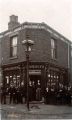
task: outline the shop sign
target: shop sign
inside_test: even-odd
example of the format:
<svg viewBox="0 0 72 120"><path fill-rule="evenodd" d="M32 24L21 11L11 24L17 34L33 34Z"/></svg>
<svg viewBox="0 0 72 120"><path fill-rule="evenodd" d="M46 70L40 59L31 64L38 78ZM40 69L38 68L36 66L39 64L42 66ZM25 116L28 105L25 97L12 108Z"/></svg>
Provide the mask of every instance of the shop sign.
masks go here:
<svg viewBox="0 0 72 120"><path fill-rule="evenodd" d="M30 65L29 68L32 69L39 69L44 68L44 65Z"/></svg>
<svg viewBox="0 0 72 120"><path fill-rule="evenodd" d="M41 70L29 70L29 75L41 75Z"/></svg>
<svg viewBox="0 0 72 120"><path fill-rule="evenodd" d="M15 67L4 68L4 71L9 70L13 70L20 69L20 67L19 66L15 66Z"/></svg>

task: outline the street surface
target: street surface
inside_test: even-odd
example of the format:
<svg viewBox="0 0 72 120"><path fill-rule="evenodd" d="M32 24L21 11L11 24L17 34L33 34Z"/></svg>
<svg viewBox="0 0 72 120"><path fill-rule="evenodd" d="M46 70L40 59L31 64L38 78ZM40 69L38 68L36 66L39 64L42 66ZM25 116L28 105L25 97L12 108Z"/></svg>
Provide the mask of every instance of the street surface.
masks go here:
<svg viewBox="0 0 72 120"><path fill-rule="evenodd" d="M46 105L42 103L40 104L30 104L30 109L28 112L26 104L20 104L16 105L18 104L13 105L15 104L7 105L0 105L0 114L1 120L11 120L16 119L16 120L31 119L72 119L72 106L67 106L53 105Z"/></svg>

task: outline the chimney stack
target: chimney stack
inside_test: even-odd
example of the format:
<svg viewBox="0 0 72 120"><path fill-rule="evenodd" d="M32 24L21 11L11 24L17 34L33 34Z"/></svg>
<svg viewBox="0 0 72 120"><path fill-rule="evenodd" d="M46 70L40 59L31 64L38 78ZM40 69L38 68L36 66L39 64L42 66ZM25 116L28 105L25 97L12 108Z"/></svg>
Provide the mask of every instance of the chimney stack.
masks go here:
<svg viewBox="0 0 72 120"><path fill-rule="evenodd" d="M10 16L10 20L8 24L8 30L11 30L16 27L20 25L20 23L18 21L18 16L12 15Z"/></svg>

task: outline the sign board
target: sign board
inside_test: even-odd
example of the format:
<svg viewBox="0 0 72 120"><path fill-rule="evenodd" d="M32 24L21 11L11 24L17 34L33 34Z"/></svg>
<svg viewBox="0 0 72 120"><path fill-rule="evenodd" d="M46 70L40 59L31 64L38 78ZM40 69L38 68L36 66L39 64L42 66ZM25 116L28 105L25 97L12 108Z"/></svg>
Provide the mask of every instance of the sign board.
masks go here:
<svg viewBox="0 0 72 120"><path fill-rule="evenodd" d="M32 69L39 69L44 68L44 65L30 65L29 68Z"/></svg>
<svg viewBox="0 0 72 120"><path fill-rule="evenodd" d="M41 70L29 70L29 75L41 75Z"/></svg>

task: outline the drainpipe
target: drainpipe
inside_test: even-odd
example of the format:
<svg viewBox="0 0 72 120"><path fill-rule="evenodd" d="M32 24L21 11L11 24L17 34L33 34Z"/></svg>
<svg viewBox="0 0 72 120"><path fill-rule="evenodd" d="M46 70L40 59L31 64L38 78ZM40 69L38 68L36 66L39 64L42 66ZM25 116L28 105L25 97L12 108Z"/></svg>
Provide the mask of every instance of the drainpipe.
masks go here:
<svg viewBox="0 0 72 120"><path fill-rule="evenodd" d="M70 59L69 56L70 58L69 51L69 42L68 44L68 84L69 82L69 75L70 63ZM67 87L68 89L68 85L67 83Z"/></svg>

